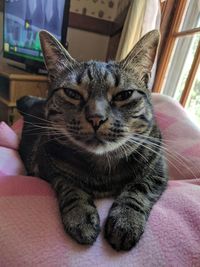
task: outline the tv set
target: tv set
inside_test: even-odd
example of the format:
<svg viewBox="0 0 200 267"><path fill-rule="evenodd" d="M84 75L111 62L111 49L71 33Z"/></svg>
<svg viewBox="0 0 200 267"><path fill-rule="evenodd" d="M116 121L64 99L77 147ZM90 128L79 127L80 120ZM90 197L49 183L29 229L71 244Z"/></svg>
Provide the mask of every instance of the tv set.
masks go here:
<svg viewBox="0 0 200 267"><path fill-rule="evenodd" d="M24 63L28 71L37 72L39 69L44 67L43 57L40 45L39 36L39 30L44 29L51 33L66 47L67 30L68 26L68 19L70 3L70 0L4 0L4 18L3 41L3 56L18 62Z"/></svg>

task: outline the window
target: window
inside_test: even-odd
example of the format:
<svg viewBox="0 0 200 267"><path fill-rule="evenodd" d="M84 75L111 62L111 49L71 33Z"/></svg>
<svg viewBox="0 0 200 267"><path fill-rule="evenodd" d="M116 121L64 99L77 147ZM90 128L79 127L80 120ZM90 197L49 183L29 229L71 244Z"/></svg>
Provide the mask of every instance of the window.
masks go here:
<svg viewBox="0 0 200 267"><path fill-rule="evenodd" d="M200 0L182 0L177 3L172 24L165 48L161 55L161 63L157 73L157 75L154 87L154 91L168 95L179 101L188 111L191 115L192 119L200 125L200 66L199 68L200 60Z"/></svg>
<svg viewBox="0 0 200 267"><path fill-rule="evenodd" d="M188 98L186 102L186 106L185 106L188 111L191 115L191 117L196 123L200 125L200 67L199 67L190 91Z"/></svg>

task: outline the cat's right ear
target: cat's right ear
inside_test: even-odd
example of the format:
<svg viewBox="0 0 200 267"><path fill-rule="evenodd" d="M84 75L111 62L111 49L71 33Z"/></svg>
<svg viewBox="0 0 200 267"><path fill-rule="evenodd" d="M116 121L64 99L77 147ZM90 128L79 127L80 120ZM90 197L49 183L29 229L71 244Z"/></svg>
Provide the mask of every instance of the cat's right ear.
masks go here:
<svg viewBox="0 0 200 267"><path fill-rule="evenodd" d="M46 67L49 73L50 80L54 80L59 74L60 73L65 70L69 70L69 71L74 68L74 66L78 64L78 62L70 56L70 55L67 51L54 36L49 33L48 31L43 30L39 32L40 41L43 54Z"/></svg>

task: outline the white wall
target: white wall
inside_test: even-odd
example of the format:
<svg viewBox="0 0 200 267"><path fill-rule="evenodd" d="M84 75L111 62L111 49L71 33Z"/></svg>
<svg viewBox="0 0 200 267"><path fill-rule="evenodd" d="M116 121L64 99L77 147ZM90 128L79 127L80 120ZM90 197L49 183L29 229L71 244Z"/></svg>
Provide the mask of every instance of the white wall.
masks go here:
<svg viewBox="0 0 200 267"><path fill-rule="evenodd" d="M128 5L130 1L131 0L122 0L124 1L119 0L109 1L111 0L97 1L99 0L94 1L90 0L91 1L85 0L78 1L76 0L71 0L70 5L70 12L72 12L80 14L84 14L88 16L94 17L99 19L111 21L115 21L118 15L124 11Z"/></svg>
<svg viewBox="0 0 200 267"><path fill-rule="evenodd" d="M91 32L84 31L79 29L69 28L67 37L69 44L69 52L71 56L79 60L88 60L92 59L99 60L105 60L106 58L109 41L109 37Z"/></svg>

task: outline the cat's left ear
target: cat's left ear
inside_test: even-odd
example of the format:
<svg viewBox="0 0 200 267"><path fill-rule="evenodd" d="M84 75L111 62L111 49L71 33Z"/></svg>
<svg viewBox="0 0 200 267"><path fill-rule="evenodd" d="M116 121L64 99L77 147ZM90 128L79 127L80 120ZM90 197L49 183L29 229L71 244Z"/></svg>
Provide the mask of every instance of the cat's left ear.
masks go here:
<svg viewBox="0 0 200 267"><path fill-rule="evenodd" d="M74 66L78 64L78 62L70 56L70 55L67 51L54 36L49 33L48 31L43 30L39 32L40 41L43 54L46 67L49 73L50 79L53 80L64 70L70 70L74 68Z"/></svg>
<svg viewBox="0 0 200 267"><path fill-rule="evenodd" d="M145 84L147 84L149 79L152 67L156 56L160 38L160 34L158 30L154 30L149 32L141 38L130 52L125 59L124 59L119 63L122 68L128 71L130 71L134 74L136 74L137 79Z"/></svg>

